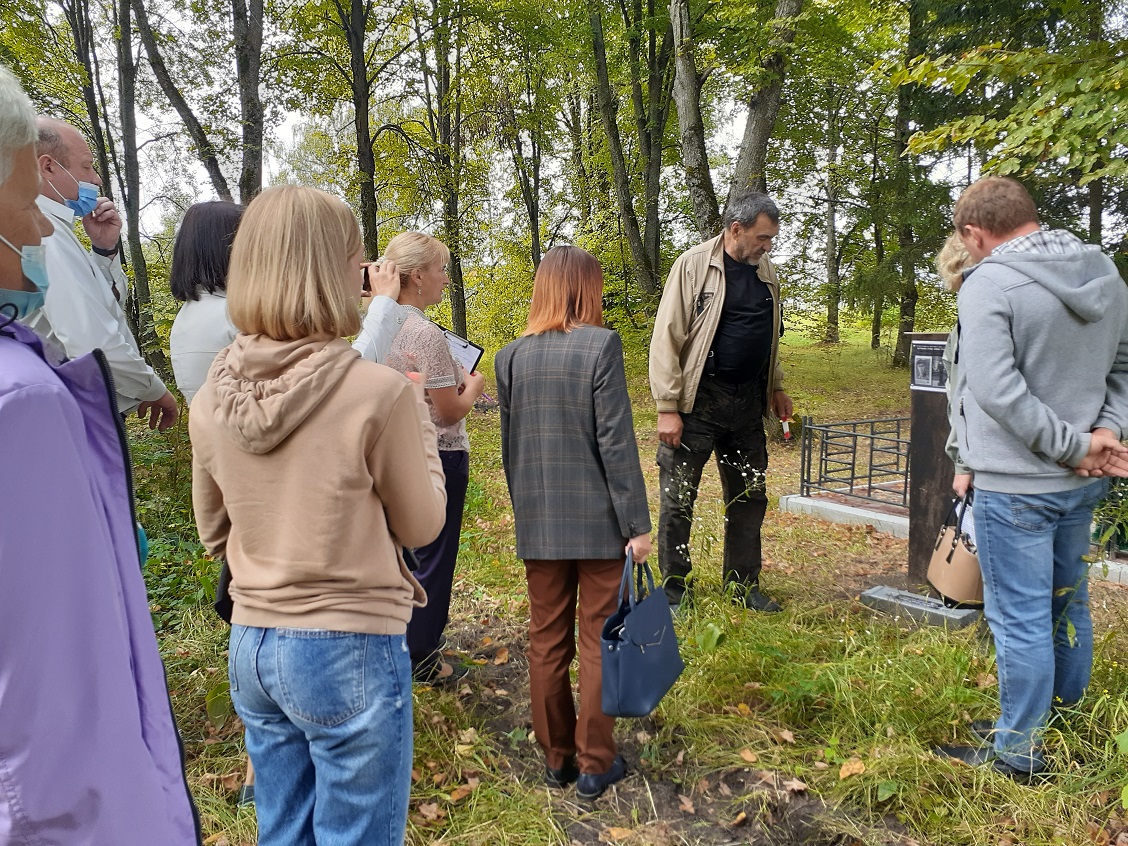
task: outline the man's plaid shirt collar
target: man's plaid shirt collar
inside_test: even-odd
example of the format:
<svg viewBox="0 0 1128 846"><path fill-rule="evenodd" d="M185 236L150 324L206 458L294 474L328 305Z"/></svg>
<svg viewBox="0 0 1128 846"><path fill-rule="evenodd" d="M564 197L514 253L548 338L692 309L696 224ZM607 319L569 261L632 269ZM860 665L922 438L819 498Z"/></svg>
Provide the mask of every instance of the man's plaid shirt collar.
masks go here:
<svg viewBox="0 0 1128 846"><path fill-rule="evenodd" d="M1068 231L1057 229L1052 230L1040 229L1040 230L1018 237L999 245L992 251L992 255L1015 252L1030 252L1056 254L1064 254L1077 251L1085 246L1084 242Z"/></svg>

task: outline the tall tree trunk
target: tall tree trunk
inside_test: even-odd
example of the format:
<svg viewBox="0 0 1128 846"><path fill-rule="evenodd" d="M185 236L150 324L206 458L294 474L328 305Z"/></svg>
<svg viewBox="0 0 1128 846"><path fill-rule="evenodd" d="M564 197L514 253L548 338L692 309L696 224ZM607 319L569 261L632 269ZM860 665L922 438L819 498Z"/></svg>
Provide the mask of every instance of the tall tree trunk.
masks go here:
<svg viewBox="0 0 1128 846"><path fill-rule="evenodd" d="M349 50L349 82L357 147L357 164L359 179L360 214L364 255L371 260L379 254L378 233L378 208L375 190L375 168L370 120L370 102L371 88L366 59L365 45L370 7L364 0L333 0L337 18Z"/></svg>
<svg viewBox="0 0 1128 846"><path fill-rule="evenodd" d="M133 9L136 19L137 30L157 82L169 103L179 116L190 138L198 159L202 163L216 193L220 199L229 201L233 199L227 182L221 170L216 149L205 130L176 84L166 64L150 24L144 0L133 0Z"/></svg>
<svg viewBox="0 0 1128 846"><path fill-rule="evenodd" d="M570 154L579 219L578 234L587 235L592 233L592 188L590 184L585 161L586 140L584 130L584 122L583 100L579 92L574 90L568 96L568 108L566 120L571 146Z"/></svg>
<svg viewBox="0 0 1128 846"><path fill-rule="evenodd" d="M538 268L542 257L542 249L540 227L540 202L541 144L543 132L538 103L539 81L534 81L530 69L525 70L525 81L524 100L533 124L528 130L529 154L525 154L525 143L522 135L523 131L513 105L515 98L511 91L506 90L506 95L499 104L498 116L502 138L512 160L523 202L529 222L530 242L530 254L534 271Z"/></svg>
<svg viewBox="0 0 1128 846"><path fill-rule="evenodd" d="M156 332L153 319L147 266L140 237L140 170L138 156L133 152L138 149L136 126L136 92L137 60L134 55L132 25L131 0L115 0L118 62L117 72L119 89L121 136L123 148L132 154L123 156L124 168L126 233L133 269L133 329L139 347L148 362L166 382L172 381L170 367Z"/></svg>
<svg viewBox="0 0 1128 846"><path fill-rule="evenodd" d="M881 345L881 335L885 302L883 293L879 290L874 298L871 325L871 349L878 350ZM875 266L880 268L885 259L883 233L880 223L875 219L873 226L874 244Z"/></svg>
<svg viewBox="0 0 1128 846"><path fill-rule="evenodd" d="M235 58L240 100L240 112L242 128L242 164L239 181L240 201L246 205L261 191L263 182L263 158L264 114L260 94L261 59L263 38L263 0L232 0L232 14Z"/></svg>
<svg viewBox="0 0 1128 846"><path fill-rule="evenodd" d="M83 69L82 96L90 126L99 175L103 177L105 195L113 198L113 178L115 171L111 169L110 160L108 134L103 128L103 119L94 84L99 80L94 40L94 26L90 16L89 0L60 0L60 7L69 26L74 43L76 59Z"/></svg>
<svg viewBox="0 0 1128 846"><path fill-rule="evenodd" d="M602 120L607 137L612 164L612 176L619 208L634 267L635 277L640 289L648 294L654 294L658 289L656 264L648 253L633 205L629 173L623 150L617 122L617 104L610 85L601 13L596 5L589 3L589 18L596 68L598 101Z"/></svg>
<svg viewBox="0 0 1128 846"><path fill-rule="evenodd" d="M712 237L720 230L720 213L709 166L701 107L701 79L697 70L688 0L670 0L670 16L675 48L673 95L677 109L681 150L686 182L693 209L699 237L704 241Z"/></svg>
<svg viewBox="0 0 1128 846"><path fill-rule="evenodd" d="M749 189L767 192L766 170L767 148L774 129L780 106L786 64L785 49L795 41L795 20L802 10L803 0L777 0L772 39L762 65L766 73L766 84L750 96L748 117L728 196L731 201L735 193Z"/></svg>
<svg viewBox="0 0 1128 846"><path fill-rule="evenodd" d="M1098 245L1102 244L1103 232L1104 186L1104 177L1090 181L1088 185L1088 204L1089 242Z"/></svg>
<svg viewBox="0 0 1128 846"><path fill-rule="evenodd" d="M827 116L827 211L825 227L825 248L826 280L825 297L827 313L827 323L824 339L828 344L840 342L839 309L841 294L837 232L838 183L839 112L840 104L834 84L830 83L827 88L828 101Z"/></svg>
<svg viewBox="0 0 1128 846"><path fill-rule="evenodd" d="M432 30L434 41L437 120L437 161L439 165L442 200L442 226L445 242L451 253L449 271L450 284L449 288L453 329L459 335L467 337L465 289L462 264L461 221L460 215L462 139L460 89L458 82L461 54L458 34L456 28L459 24L455 10L448 7L448 0L440 0L436 4ZM450 59L452 47L456 53L453 67Z"/></svg>
<svg viewBox="0 0 1128 846"><path fill-rule="evenodd" d="M908 367L910 352L910 339L907 335L915 328L915 311L918 295L913 249L915 244L913 222L916 211L911 201L914 163L906 156L907 144L911 131L911 117L913 108L914 88L908 85L898 86L895 137L895 149L897 165L896 183L899 196L896 206L899 220L897 234L901 280L900 311L896 344L893 359L893 366ZM923 25L924 21L921 0L909 0L909 29L906 56L906 64L924 53Z"/></svg>

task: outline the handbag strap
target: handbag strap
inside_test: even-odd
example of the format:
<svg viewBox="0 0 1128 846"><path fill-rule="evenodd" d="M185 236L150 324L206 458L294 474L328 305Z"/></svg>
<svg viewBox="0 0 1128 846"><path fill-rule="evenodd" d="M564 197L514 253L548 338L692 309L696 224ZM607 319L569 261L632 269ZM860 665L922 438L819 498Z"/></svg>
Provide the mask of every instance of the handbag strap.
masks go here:
<svg viewBox="0 0 1128 846"><path fill-rule="evenodd" d="M644 585L643 579L645 575L647 593L655 592L656 588L652 571L646 562L636 563L633 558L633 551L628 545L619 592L619 606L623 604L624 600L628 601L632 609L636 606L643 591Z"/></svg>
<svg viewBox="0 0 1128 846"><path fill-rule="evenodd" d="M634 569L633 552L628 545L619 592L619 605L621 606L628 599L631 609L638 603L638 594L641 584L635 586L634 573Z"/></svg>
<svg viewBox="0 0 1128 846"><path fill-rule="evenodd" d="M962 499L957 500L960 506L957 520L955 524L958 533L962 533L962 528L965 515L967 509L971 504L973 496L973 489L969 488Z"/></svg>
<svg viewBox="0 0 1128 846"><path fill-rule="evenodd" d="M958 525L957 508L961 503L960 498L956 497L953 500L942 523L937 539L934 545L934 551L939 549L944 536L944 530L949 527L957 527L957 531L954 534L958 536Z"/></svg>

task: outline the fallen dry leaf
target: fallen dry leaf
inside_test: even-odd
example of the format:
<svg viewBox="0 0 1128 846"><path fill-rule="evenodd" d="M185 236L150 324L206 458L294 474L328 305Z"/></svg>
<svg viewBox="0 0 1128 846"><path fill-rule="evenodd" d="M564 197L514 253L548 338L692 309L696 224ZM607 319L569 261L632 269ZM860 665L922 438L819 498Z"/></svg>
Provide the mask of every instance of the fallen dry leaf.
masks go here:
<svg viewBox="0 0 1128 846"><path fill-rule="evenodd" d="M650 734L644 730L643 730L636 733L636 737L637 741L641 744L645 744L649 742L652 738Z"/></svg>
<svg viewBox="0 0 1128 846"><path fill-rule="evenodd" d="M460 785L450 792L450 800L453 804L459 802L474 792L474 787L468 784L466 785Z"/></svg>
<svg viewBox="0 0 1128 846"><path fill-rule="evenodd" d="M749 763L754 763L758 761L758 756L748 748L743 748L740 753L740 757L745 761Z"/></svg>
<svg viewBox="0 0 1128 846"><path fill-rule="evenodd" d="M777 741L782 743L795 744L795 738L793 733L788 729L777 729L772 732Z"/></svg>
<svg viewBox="0 0 1128 846"><path fill-rule="evenodd" d="M840 781L851 776L858 775L865 771L865 764L859 757L853 757L841 765L839 772Z"/></svg>
<svg viewBox="0 0 1128 846"><path fill-rule="evenodd" d="M460 733L460 742L467 744L471 744L477 741L479 738L478 734L475 728L471 727Z"/></svg>
<svg viewBox="0 0 1128 846"><path fill-rule="evenodd" d="M727 784L723 781L718 783L718 788L721 794L726 797L732 797L732 791ZM708 800L712 802L712 799Z"/></svg>
<svg viewBox="0 0 1128 846"><path fill-rule="evenodd" d="M1090 820L1087 824L1087 832L1090 840L1098 846L1108 846L1111 840L1110 834L1102 825Z"/></svg>
<svg viewBox="0 0 1128 846"><path fill-rule="evenodd" d="M746 703L742 702L736 706L739 714L743 716L749 716L752 712L750 707Z"/></svg>
<svg viewBox="0 0 1128 846"><path fill-rule="evenodd" d="M746 812L742 811L733 819L729 826L734 828L742 825L746 822L747 818Z"/></svg>
<svg viewBox="0 0 1128 846"><path fill-rule="evenodd" d="M425 820L432 821L436 821L442 818L445 814L437 803L422 803L418 809L420 814Z"/></svg>
<svg viewBox="0 0 1128 846"><path fill-rule="evenodd" d="M507 647L500 647L494 655L493 660L493 664L498 666L506 664L509 662L509 651Z"/></svg>
<svg viewBox="0 0 1128 846"><path fill-rule="evenodd" d="M706 778L702 777L695 786L695 792L701 794L705 793L709 790L710 786L709 782Z"/></svg>
<svg viewBox="0 0 1128 846"><path fill-rule="evenodd" d="M236 791L242 786L244 777L242 772L234 772L222 777L221 782L226 790L231 791Z"/></svg>
<svg viewBox="0 0 1128 846"><path fill-rule="evenodd" d="M217 833L207 838L204 842L207 846L229 846L229 841L224 833Z"/></svg>
<svg viewBox="0 0 1128 846"><path fill-rule="evenodd" d="M685 755L685 750L683 749L678 752L678 754L675 759L675 765L680 766L684 763Z"/></svg>
<svg viewBox="0 0 1128 846"><path fill-rule="evenodd" d="M421 778L421 771L417 768L413 768L411 772L411 778L412 782L418 782Z"/></svg>
<svg viewBox="0 0 1128 846"><path fill-rule="evenodd" d="M995 675L987 673L979 673L976 678L976 683L978 688L983 689L995 686L997 683L997 679Z"/></svg>
<svg viewBox="0 0 1128 846"><path fill-rule="evenodd" d="M471 744L456 744L455 747L456 754L460 756L469 756L473 751L475 747Z"/></svg>
<svg viewBox="0 0 1128 846"><path fill-rule="evenodd" d="M829 764L824 761L816 761L813 765L814 769L820 770L824 770L829 769Z"/></svg>
<svg viewBox="0 0 1128 846"><path fill-rule="evenodd" d="M1118 836L1115 842L1115 846L1128 846L1128 831L1122 831Z"/></svg>
<svg viewBox="0 0 1128 846"><path fill-rule="evenodd" d="M808 789L808 785L800 779L792 778L783 782L781 786L789 792L796 793L804 792Z"/></svg>
<svg viewBox="0 0 1128 846"><path fill-rule="evenodd" d="M679 806L682 811L690 814L694 814L696 813L694 804L690 798L683 794L678 794Z"/></svg>

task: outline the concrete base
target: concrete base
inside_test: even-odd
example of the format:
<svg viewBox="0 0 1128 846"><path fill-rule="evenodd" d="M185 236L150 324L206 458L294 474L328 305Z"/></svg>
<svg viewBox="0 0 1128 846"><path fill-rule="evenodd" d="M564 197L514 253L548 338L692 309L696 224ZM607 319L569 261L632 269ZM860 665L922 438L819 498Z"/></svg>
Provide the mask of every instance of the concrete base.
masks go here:
<svg viewBox="0 0 1128 846"><path fill-rule="evenodd" d="M852 506L819 498L794 494L782 496L779 501L779 511L807 514L831 522L856 525L871 525L879 531L901 538L907 538L909 533L909 520L907 516L892 515L858 506ZM1090 579L1097 581L1104 581L1116 584L1128 585L1128 563L1121 561L1103 560L1094 564L1090 571Z"/></svg>
<svg viewBox="0 0 1128 846"><path fill-rule="evenodd" d="M860 596L860 601L868 607L896 616L902 616L927 625L935 625L955 629L959 629L975 624L983 613L976 609L955 609L946 607L941 600L908 592L883 585L879 585L864 591Z"/></svg>
<svg viewBox="0 0 1128 846"><path fill-rule="evenodd" d="M1090 569L1090 580L1106 581L1115 584L1128 585L1128 565L1122 561L1104 560L1094 563Z"/></svg>
<svg viewBox="0 0 1128 846"><path fill-rule="evenodd" d="M788 512L809 514L831 522L860 525L871 525L879 531L901 538L909 538L909 520L907 516L892 515L858 506L852 506L817 498L794 494L782 496L779 501L779 510Z"/></svg>

